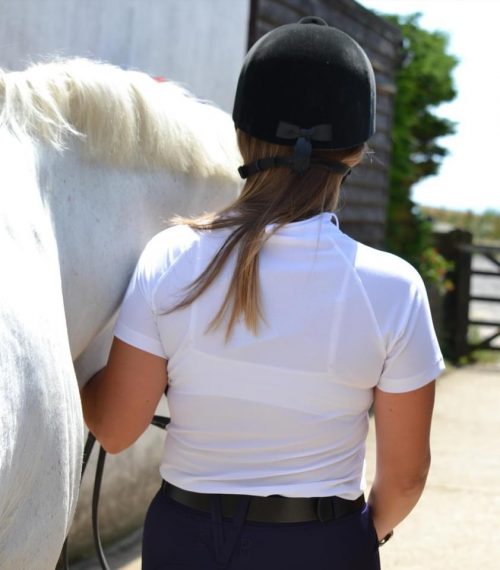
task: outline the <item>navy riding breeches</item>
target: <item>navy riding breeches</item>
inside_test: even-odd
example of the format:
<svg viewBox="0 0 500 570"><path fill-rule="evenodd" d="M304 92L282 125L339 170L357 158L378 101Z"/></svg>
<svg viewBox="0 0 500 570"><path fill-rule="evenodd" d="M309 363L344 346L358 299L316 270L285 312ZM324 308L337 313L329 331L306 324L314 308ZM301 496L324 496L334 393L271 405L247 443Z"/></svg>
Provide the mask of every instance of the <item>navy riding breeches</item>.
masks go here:
<svg viewBox="0 0 500 570"><path fill-rule="evenodd" d="M159 491L149 507L144 528L142 564L143 570L219 570L224 568L230 570L380 570L377 538L369 510L367 505L351 514L329 522L312 521L296 523L266 523L245 521L243 510L231 519L225 518L214 507L211 513L195 510L177 502Z"/></svg>

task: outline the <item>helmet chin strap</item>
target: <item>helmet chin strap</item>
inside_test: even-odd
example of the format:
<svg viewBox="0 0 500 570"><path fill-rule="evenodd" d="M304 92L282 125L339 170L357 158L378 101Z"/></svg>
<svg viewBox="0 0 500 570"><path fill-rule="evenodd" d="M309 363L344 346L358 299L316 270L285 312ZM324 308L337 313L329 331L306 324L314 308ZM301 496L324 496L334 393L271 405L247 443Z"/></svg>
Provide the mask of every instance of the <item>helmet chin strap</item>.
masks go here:
<svg viewBox="0 0 500 570"><path fill-rule="evenodd" d="M289 157L283 157L283 156L263 158L237 168L241 178L245 179L259 172L270 169L277 168L288 168L293 172L303 175L306 170L312 166L323 168L343 176L343 182L349 175L352 169L342 162L326 159L311 157L307 156L307 166L305 166L305 161L299 155L298 159L295 155Z"/></svg>
<svg viewBox="0 0 500 570"><path fill-rule="evenodd" d="M251 163L242 166L237 169L242 179L245 179L259 172L274 168L290 168L292 172L302 175L312 166L321 167L341 175L345 178L350 174L351 168L342 162L324 158L311 157L312 149L312 145L311 140L321 142L331 141L332 129L331 125L325 124L318 125L308 128L304 128L282 121L278 125L276 136L283 139L291 140L296 139L293 155L289 157L278 156L259 159Z"/></svg>

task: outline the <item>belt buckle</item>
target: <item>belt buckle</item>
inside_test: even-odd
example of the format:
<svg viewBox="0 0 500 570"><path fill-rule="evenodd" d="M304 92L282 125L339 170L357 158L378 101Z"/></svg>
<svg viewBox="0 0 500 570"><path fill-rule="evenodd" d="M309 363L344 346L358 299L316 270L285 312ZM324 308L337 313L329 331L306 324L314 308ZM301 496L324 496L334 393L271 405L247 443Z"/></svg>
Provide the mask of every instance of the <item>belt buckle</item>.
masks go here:
<svg viewBox="0 0 500 570"><path fill-rule="evenodd" d="M334 511L332 501L330 497L320 497L317 499L316 512L317 517L320 522L328 522L334 518Z"/></svg>

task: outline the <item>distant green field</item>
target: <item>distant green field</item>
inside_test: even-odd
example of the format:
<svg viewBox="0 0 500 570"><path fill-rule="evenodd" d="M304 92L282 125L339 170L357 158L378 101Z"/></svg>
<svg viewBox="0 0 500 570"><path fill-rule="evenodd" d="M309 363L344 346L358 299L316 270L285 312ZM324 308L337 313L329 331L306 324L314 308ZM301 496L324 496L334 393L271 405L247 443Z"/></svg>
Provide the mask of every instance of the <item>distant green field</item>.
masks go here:
<svg viewBox="0 0 500 570"><path fill-rule="evenodd" d="M434 222L445 223L451 226L469 231L473 234L475 242L500 242L500 210L496 210L490 209L481 214L476 214L470 211L457 211L438 208L422 207L421 210L425 215L430 217Z"/></svg>

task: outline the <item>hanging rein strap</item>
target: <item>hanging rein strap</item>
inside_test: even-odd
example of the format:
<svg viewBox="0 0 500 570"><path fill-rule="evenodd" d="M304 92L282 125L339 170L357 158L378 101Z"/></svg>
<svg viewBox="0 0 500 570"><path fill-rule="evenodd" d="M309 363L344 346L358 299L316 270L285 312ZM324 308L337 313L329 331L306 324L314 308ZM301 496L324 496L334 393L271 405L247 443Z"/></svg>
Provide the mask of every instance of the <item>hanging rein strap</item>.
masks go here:
<svg viewBox="0 0 500 570"><path fill-rule="evenodd" d="M106 451L100 446L93 491L92 502L92 523L94 543L100 566L102 570L110 570L102 545L101 541L99 525L99 505L100 493L106 455ZM96 441L95 436L89 431L83 454L83 462L81 474L81 478L83 478L92 450ZM56 566L56 570L69 570L68 545L68 538L66 538L60 557ZM155 415L150 424L165 430L171 418L163 416Z"/></svg>

